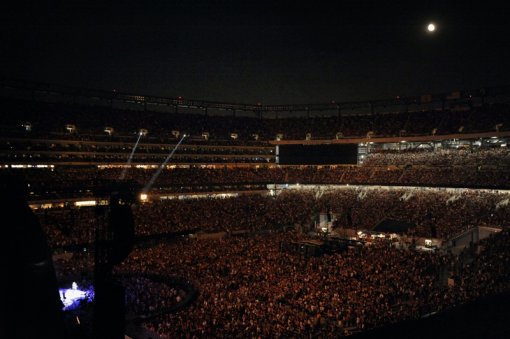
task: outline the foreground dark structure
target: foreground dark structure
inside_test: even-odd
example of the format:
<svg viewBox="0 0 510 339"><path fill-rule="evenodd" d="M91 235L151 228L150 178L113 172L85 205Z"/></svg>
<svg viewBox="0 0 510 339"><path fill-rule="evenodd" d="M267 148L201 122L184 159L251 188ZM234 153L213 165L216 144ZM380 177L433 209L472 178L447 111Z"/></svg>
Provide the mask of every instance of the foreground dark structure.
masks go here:
<svg viewBox="0 0 510 339"><path fill-rule="evenodd" d="M3 294L2 309L3 316L0 321L0 338L63 338L67 337L57 283L50 250L47 243L45 235L38 220L29 207L26 200L24 182L17 176L3 173L0 177L0 186L2 193L0 208L4 231L4 240L1 250L2 290Z"/></svg>

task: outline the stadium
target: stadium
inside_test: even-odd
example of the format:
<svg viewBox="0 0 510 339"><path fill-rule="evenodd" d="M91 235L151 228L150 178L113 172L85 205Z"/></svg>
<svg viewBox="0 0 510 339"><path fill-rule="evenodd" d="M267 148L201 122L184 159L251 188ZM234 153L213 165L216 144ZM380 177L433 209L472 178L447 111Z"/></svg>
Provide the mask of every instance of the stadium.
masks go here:
<svg viewBox="0 0 510 339"><path fill-rule="evenodd" d="M104 279L123 283L127 294L126 313L146 332L158 337L221 336L347 336L443 312L477 300L508 292L508 244L510 155L508 147L509 88L492 88L370 102L283 106L246 105L142 96L7 80L2 82L2 101L14 114L4 118L0 157L3 170L23 177L29 204L47 236L59 282ZM113 204L124 199L129 202L133 218L114 217ZM100 237L120 244L101 247Z"/></svg>
<svg viewBox="0 0 510 339"><path fill-rule="evenodd" d="M436 20L414 31L418 16L437 7L417 7L403 15L388 5L373 11L353 5L295 7L283 4L260 7L248 1L247 10L219 3L174 4L148 9L131 4L111 9L107 7L31 8L27 19L6 18L2 41L7 48L0 67L0 173L2 193L1 211L5 234L2 255L3 298L0 337L13 338L286 338L509 338L510 264L510 92L505 54L495 52L502 43L495 9L488 4L478 14L491 19L472 26L473 8L442 7ZM479 49L473 48L470 39L479 41ZM95 22L89 14L100 14Z"/></svg>

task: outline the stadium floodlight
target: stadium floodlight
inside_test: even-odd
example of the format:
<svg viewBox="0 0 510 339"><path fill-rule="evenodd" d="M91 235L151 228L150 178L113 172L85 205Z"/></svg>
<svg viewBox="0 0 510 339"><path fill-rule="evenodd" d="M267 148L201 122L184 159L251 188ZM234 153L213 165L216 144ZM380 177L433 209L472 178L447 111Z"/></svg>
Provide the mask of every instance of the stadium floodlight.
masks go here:
<svg viewBox="0 0 510 339"><path fill-rule="evenodd" d="M147 184L146 184L141 193L143 194L147 194L150 190L162 171L170 160L177 149L183 141L187 136L185 133L183 136L175 146L167 157L159 167L158 169L153 175Z"/></svg>
<svg viewBox="0 0 510 339"><path fill-rule="evenodd" d="M114 129L111 127L107 127L109 126L105 127L104 132L110 136L114 133Z"/></svg>
<svg viewBox="0 0 510 339"><path fill-rule="evenodd" d="M123 180L128 170L131 166L132 160L135 152L143 135L141 131L138 133L138 137L136 142L133 148L132 149L127 161L126 165L123 169L119 178L119 180Z"/></svg>
<svg viewBox="0 0 510 339"><path fill-rule="evenodd" d="M24 122L21 126L26 130L24 131L31 132L32 130L32 124L29 122Z"/></svg>
<svg viewBox="0 0 510 339"><path fill-rule="evenodd" d="M141 128L139 131L139 135L143 136L143 137L147 136L148 132L148 130L144 128Z"/></svg>
<svg viewBox="0 0 510 339"><path fill-rule="evenodd" d="M67 124L66 123L65 128L70 134L77 132L75 131L77 130L75 125L73 124Z"/></svg>

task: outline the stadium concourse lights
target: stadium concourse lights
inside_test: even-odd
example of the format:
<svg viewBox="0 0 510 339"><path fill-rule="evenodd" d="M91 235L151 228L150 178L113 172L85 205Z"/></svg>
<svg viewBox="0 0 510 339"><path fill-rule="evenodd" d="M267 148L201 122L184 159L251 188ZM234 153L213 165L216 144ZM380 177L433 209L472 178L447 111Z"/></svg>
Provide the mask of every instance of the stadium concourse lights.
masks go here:
<svg viewBox="0 0 510 339"><path fill-rule="evenodd" d="M110 127L109 127L108 126L104 128L104 132L110 136L114 133L114 128Z"/></svg>
<svg viewBox="0 0 510 339"><path fill-rule="evenodd" d="M67 124L66 123L65 128L70 134L75 133L77 129L75 125L73 124Z"/></svg>
<svg viewBox="0 0 510 339"><path fill-rule="evenodd" d="M32 130L32 124L29 122L24 122L21 126L26 130L24 131L31 132Z"/></svg>

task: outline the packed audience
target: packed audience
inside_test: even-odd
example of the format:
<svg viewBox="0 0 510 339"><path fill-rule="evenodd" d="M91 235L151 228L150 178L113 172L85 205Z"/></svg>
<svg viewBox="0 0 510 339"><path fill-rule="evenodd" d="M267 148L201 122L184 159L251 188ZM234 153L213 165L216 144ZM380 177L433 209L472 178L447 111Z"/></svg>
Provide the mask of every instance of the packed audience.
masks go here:
<svg viewBox="0 0 510 339"><path fill-rule="evenodd" d="M508 194L496 192L473 190L453 191L438 189L427 189L344 188L340 189L315 189L285 190L275 196L250 194L227 198L173 199L136 204L132 207L135 223L135 234L140 237L193 230L212 232L232 232L242 230L256 231L281 229L285 227L299 225L306 229L312 229L321 212L331 211L335 216L338 227L362 230L371 230L384 219L404 221L416 224L409 232L409 236L430 237L448 239L472 227L479 226L503 227L510 224L510 204ZM39 209L37 213L48 236L51 247L56 248L93 242L97 216L96 207L79 208L70 206L62 209Z"/></svg>
<svg viewBox="0 0 510 339"><path fill-rule="evenodd" d="M340 132L342 137L364 137L368 134L380 136L397 136L443 134L475 132L494 131L497 125L502 130L506 130L510 124L507 103L480 103L475 106L467 106L461 111L446 107L442 110L429 109L425 106L397 113L384 111L371 113L368 107L363 111L346 112L338 116L337 110L333 109L329 112L320 112L304 117L302 112L292 117L278 117L266 111L262 118L253 111L251 117L243 116L207 115L200 110L185 109L181 114L171 111L145 111L140 107L136 110L113 108L109 105L102 106L61 102L27 101L9 98L3 98L5 112L13 112L17 114L6 114L2 127L12 136L49 138L62 137L78 140L120 140L124 137L135 135L141 127L147 129L151 138L156 142L173 138L171 131L186 133L197 140L204 139L203 132L208 133L208 139L229 141L238 144L256 143L260 140L274 140L277 134L281 134L285 140L293 139L302 140L308 132L315 139L334 139ZM105 134L104 127L111 127L115 131L111 134ZM72 131L65 129L68 124L73 125L77 128ZM26 122L30 122L30 131L26 127ZM237 135L236 139L231 138L232 132Z"/></svg>
<svg viewBox="0 0 510 339"><path fill-rule="evenodd" d="M130 318L139 315L148 315L163 310L171 309L177 305L183 300L188 292L173 284L172 281L167 281L164 279L159 279L162 281L156 281L153 277L140 274L130 276L121 276L120 281L127 291L126 296L127 317Z"/></svg>
<svg viewBox="0 0 510 339"><path fill-rule="evenodd" d="M364 166L398 166L411 165L416 166L439 167L471 166L476 167L482 166L503 167L507 167L510 162L510 150L506 147L486 148L452 149L426 150L382 151L370 153L363 163Z"/></svg>
<svg viewBox="0 0 510 339"><path fill-rule="evenodd" d="M270 165L256 166L252 165L243 167L184 165L163 170L155 182L152 193L157 194L177 192L238 191L265 189L262 185L275 184L333 184L390 185L440 187L510 188L510 150L506 147L487 148L470 151L463 150L379 152L369 154L362 165L342 166L284 166ZM101 166L57 166L50 168L33 168L16 170L24 175L32 200L94 196L94 191L106 181L117 181L124 173L124 179L139 188L144 187L156 172L158 168L140 168L132 167L128 169Z"/></svg>
<svg viewBox="0 0 510 339"><path fill-rule="evenodd" d="M275 117L211 116L206 114L141 111L88 105L7 99L4 103L8 112L0 127L6 136L0 143L3 160L12 164L15 160L111 164L124 162L141 127L147 128L148 134L135 157L135 163L160 162L180 136L170 134L172 130L190 134L190 144L184 144L174 157L182 166L164 170L149 193L149 201L132 204L136 240L151 238L151 242L134 248L126 261L116 267L115 273L128 288L128 315L153 314L178 306L190 293L178 284L171 284L163 277L179 277L199 288L198 299L179 311L161 314L142 323L146 330L163 338L186 337L337 337L427 315L488 295L510 291L510 199L508 193L499 190L449 189L444 187L504 189L510 186L510 154L508 147L430 150L378 151L370 153L359 166L277 166L267 141L279 134L285 139L303 139L308 132L313 139L376 136L401 136L479 132L509 129L508 104L483 104L464 110L426 110L384 114L296 117ZM308 258L282 249L281 242L310 240L313 235L284 229L314 231L320 213L332 213L335 227L354 230L371 230L381 221L389 219L412 223L407 236L449 239L475 226L490 226L504 229L500 233L471 246L458 256L440 251L419 253L411 248L402 249L387 239L349 248L343 252ZM94 254L91 248L105 208L77 207L68 202L61 208L35 210L53 251L59 281L92 278ZM97 197L101 184L119 180L124 169L76 165L23 170L31 200ZM175 199L157 200L158 193L263 191L226 198ZM157 169L132 167L126 171L124 181L139 189L149 181ZM219 240L203 240L185 236L169 241L163 236L177 233L216 232L226 235ZM267 184L317 184L312 188L268 190ZM218 167L217 163L250 163L242 167ZM351 186L347 185L426 186L401 188ZM200 166L193 163L216 163L216 166ZM107 125L115 129L106 135L104 129ZM72 124L76 129L66 129L65 124Z"/></svg>
<svg viewBox="0 0 510 339"><path fill-rule="evenodd" d="M350 247L344 252L316 257L305 257L300 254L281 250L281 242L307 240L308 236L291 232L276 232L262 235L236 236L219 240L200 240L187 238L177 241L136 248L127 259L116 269L116 273L137 272L141 275L148 274L179 276L194 282L199 289L198 299L182 310L162 315L144 322L145 329L163 338L186 337L311 337L341 337L408 319L414 319L457 306L483 296L505 292L510 288L510 234L508 229L483 241L475 248L468 249L469 253L456 257L446 253L420 252L408 249L397 249L387 240L377 241L364 245ZM155 306L175 301L175 293L168 297L164 289L159 297L156 288L149 301ZM139 300L141 311L147 307L145 300Z"/></svg>

